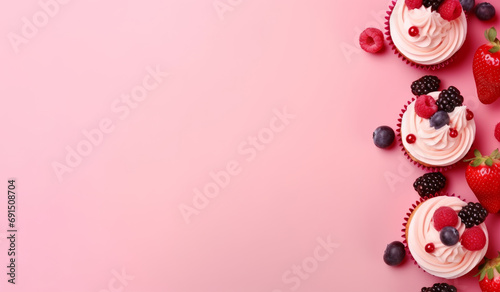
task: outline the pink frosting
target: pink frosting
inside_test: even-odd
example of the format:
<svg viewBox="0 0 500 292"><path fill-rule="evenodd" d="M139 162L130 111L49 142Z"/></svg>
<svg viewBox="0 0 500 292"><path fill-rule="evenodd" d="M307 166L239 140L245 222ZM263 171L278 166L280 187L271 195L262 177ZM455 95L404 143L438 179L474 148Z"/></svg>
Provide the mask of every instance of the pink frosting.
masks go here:
<svg viewBox="0 0 500 292"><path fill-rule="evenodd" d="M467 110L466 106L460 106L455 108L453 112L449 113L450 119L450 124L437 129L431 127L429 119L422 118L417 115L414 108L415 102L412 102L407 108L402 118L401 125L401 135L403 145L407 152L417 160L432 166L449 166L462 160L470 149L475 138L476 129L474 119L468 121L466 118L467 114ZM411 144L406 141L406 137L409 133L416 135L416 142ZM458 137L452 138L449 134L450 128L456 129L458 133ZM440 92L432 92L428 94L437 100Z"/></svg>
<svg viewBox="0 0 500 292"><path fill-rule="evenodd" d="M466 203L457 197L439 196L427 200L419 205L413 215L407 230L407 235L408 247L413 257L422 269L431 274L440 277L450 279L456 278L464 275L473 269L483 258L487 250L488 244L488 232L484 223L479 225L486 235L486 245L482 250L476 251L472 251L468 250L462 246L460 241L456 244L452 246L446 246L440 240L439 232L434 228L433 219L433 214L439 207L446 206L450 207L458 213ZM461 237L465 230L465 226L459 219L459 223L455 226ZM425 246L429 243L433 243L435 247L435 251L431 253L425 252Z"/></svg>

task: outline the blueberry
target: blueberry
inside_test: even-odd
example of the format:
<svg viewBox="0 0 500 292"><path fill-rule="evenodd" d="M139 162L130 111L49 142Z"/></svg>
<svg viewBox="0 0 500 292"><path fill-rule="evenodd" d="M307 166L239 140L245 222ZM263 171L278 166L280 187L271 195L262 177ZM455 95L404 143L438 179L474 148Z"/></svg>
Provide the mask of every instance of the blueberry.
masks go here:
<svg viewBox="0 0 500 292"><path fill-rule="evenodd" d="M449 226L445 226L440 232L440 239L443 244L448 246L452 246L456 244L459 240L459 233L457 229L453 227Z"/></svg>
<svg viewBox="0 0 500 292"><path fill-rule="evenodd" d="M485 21L492 19L495 15L495 8L491 4L487 2L483 2L478 4L475 9L475 13L478 19Z"/></svg>
<svg viewBox="0 0 500 292"><path fill-rule="evenodd" d="M438 111L433 115L431 116L430 121L430 126L435 127L433 128L438 129L444 126L445 125L449 124L450 120L448 113L444 111Z"/></svg>
<svg viewBox="0 0 500 292"><path fill-rule="evenodd" d="M472 10L475 4L475 0L460 0L460 2L462 6L464 11L467 12L468 12Z"/></svg>
<svg viewBox="0 0 500 292"><path fill-rule="evenodd" d="M392 145L393 142L395 138L395 133L393 129L387 126L381 126L377 128L376 128L374 132L373 133L373 137L374 143L377 147L382 148L387 148Z"/></svg>
<svg viewBox="0 0 500 292"><path fill-rule="evenodd" d="M406 253L405 247L402 243L398 241L394 241L387 245L383 258L385 263L388 265L392 266L396 266L400 264L404 260Z"/></svg>

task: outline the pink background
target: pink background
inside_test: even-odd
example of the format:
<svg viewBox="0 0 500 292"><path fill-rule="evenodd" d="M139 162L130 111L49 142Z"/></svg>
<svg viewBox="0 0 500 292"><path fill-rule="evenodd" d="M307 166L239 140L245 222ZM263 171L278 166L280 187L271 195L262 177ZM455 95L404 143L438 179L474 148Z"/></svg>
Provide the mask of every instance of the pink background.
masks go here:
<svg viewBox="0 0 500 292"><path fill-rule="evenodd" d="M0 177L6 193L8 177L17 179L17 285L7 284L6 268L0 268L0 291L95 292L298 291L417 291L440 280L418 269L410 260L396 268L385 265L381 258L387 243L400 238L404 214L417 197L411 183L424 172L406 161L397 146L383 151L372 144L372 131L379 125L395 126L402 105L411 98L410 83L428 72L405 65L388 49L376 56L361 51L357 42L360 31L369 26L381 27L389 1L318 1L210 0L156 1L125 0L52 2L52 16L44 20L39 0L11 1L0 10L0 74L1 116ZM500 101L487 107L477 101L471 67L473 51L483 42L483 30L499 22L480 23L474 16L469 18L468 38L455 63L437 73L445 87L456 84L477 116L477 147L487 153L500 145L493 137L493 126L499 121ZM464 179L464 165L446 173L449 180L448 191L475 200ZM7 266L7 197L0 201L0 267ZM207 187L212 194L186 220L178 206L193 206L194 190ZM58 177L52 165L66 163L67 152L80 146L86 156ZM35 15L42 26L27 36L24 43L14 47L8 39L14 34L23 37L24 17L31 22ZM119 98L133 91L137 93L144 79L151 86L158 83L141 102L126 103ZM499 228L500 217L495 215L486 220L491 236L490 257L500 250L500 237L492 231ZM450 282L461 291L480 291L471 275ZM95 137L96 145L89 144L84 132L94 133L103 119L113 131ZM216 186L211 174L225 170L228 164L232 175ZM170 75L152 77L147 68L156 68ZM213 3L225 3L228 10L218 15ZM278 119L276 111L288 111L288 120ZM390 176L397 179L391 183L385 179ZM249 144L253 136L259 144ZM125 271L127 280L118 275Z"/></svg>

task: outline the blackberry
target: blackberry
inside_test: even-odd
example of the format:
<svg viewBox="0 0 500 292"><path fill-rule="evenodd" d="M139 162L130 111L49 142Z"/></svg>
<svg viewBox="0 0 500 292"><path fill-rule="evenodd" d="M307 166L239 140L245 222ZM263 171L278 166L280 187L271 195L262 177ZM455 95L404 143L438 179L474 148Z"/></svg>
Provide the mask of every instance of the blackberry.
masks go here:
<svg viewBox="0 0 500 292"><path fill-rule="evenodd" d="M457 288L455 286L447 284L448 283L436 283L431 287L423 287L421 290L421 292L457 292Z"/></svg>
<svg viewBox="0 0 500 292"><path fill-rule="evenodd" d="M486 218L488 214L488 212L480 203L476 203L470 202L459 211L458 215L467 228L470 228L476 225L478 225L485 221Z"/></svg>
<svg viewBox="0 0 500 292"><path fill-rule="evenodd" d="M436 105L438 106L438 110L442 110L448 112L453 112L454 108L458 106L462 106L464 98L461 94L460 96L460 92L456 87L452 86L451 86L447 89L440 92L437 102L436 100Z"/></svg>
<svg viewBox="0 0 500 292"><path fill-rule="evenodd" d="M418 193L421 197L426 197L424 196L432 195L438 192L444 188L446 183L446 177L442 173L438 172L431 173L427 173L416 179L413 185L414 188Z"/></svg>
<svg viewBox="0 0 500 292"><path fill-rule="evenodd" d="M411 89L413 94L417 96L422 95L424 95L430 92L437 91L439 88L440 83L440 79L438 77L431 75L426 75L415 81L411 84Z"/></svg>
<svg viewBox="0 0 500 292"><path fill-rule="evenodd" d="M431 7L431 11L435 11L438 10L439 6L441 5L444 0L423 0L423 5L426 7Z"/></svg>

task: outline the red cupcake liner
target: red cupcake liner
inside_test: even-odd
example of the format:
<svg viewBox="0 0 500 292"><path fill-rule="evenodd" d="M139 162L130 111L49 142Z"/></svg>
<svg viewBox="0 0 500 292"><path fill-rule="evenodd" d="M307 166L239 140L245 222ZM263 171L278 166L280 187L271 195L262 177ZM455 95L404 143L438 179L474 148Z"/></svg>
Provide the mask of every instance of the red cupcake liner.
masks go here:
<svg viewBox="0 0 500 292"><path fill-rule="evenodd" d="M417 161L413 160L409 155L403 145L401 131L401 125L403 114L406 112L408 105L412 103L417 98L413 97L410 101L408 101L406 105L405 104L399 116L396 130L399 143L399 145L405 156L409 161L413 162L413 164L427 172L444 172L451 169L455 167L459 162L452 164L453 165L438 167L440 166L427 166L422 164Z"/></svg>
<svg viewBox="0 0 500 292"><path fill-rule="evenodd" d="M416 63L405 56L397 49L391 37L390 30L390 17L395 6L397 0L393 0L391 6L390 4L389 9L387 12L387 16L385 17L386 21L384 24L386 25L385 29L386 39L394 52L394 54L397 54L400 59L404 62L409 65L416 68L421 68L427 70L433 71L438 70L452 63L455 58L456 53L448 59L438 64L430 65L425 65Z"/></svg>
<svg viewBox="0 0 500 292"><path fill-rule="evenodd" d="M405 246L406 252L414 263L414 265L416 265L425 272L425 270L420 267L412 255L409 249L407 240L406 239L406 229L408 222L409 219L414 210L421 204L429 199L436 197L443 196L456 197L466 202L466 200L461 198L460 196L456 195L453 192L450 196L448 193L436 193L436 194L423 197L422 197L414 203L413 203L409 209L409 212L406 213L406 217L404 217L404 222L402 223L403 227L401 230L402 233L403 243Z"/></svg>

